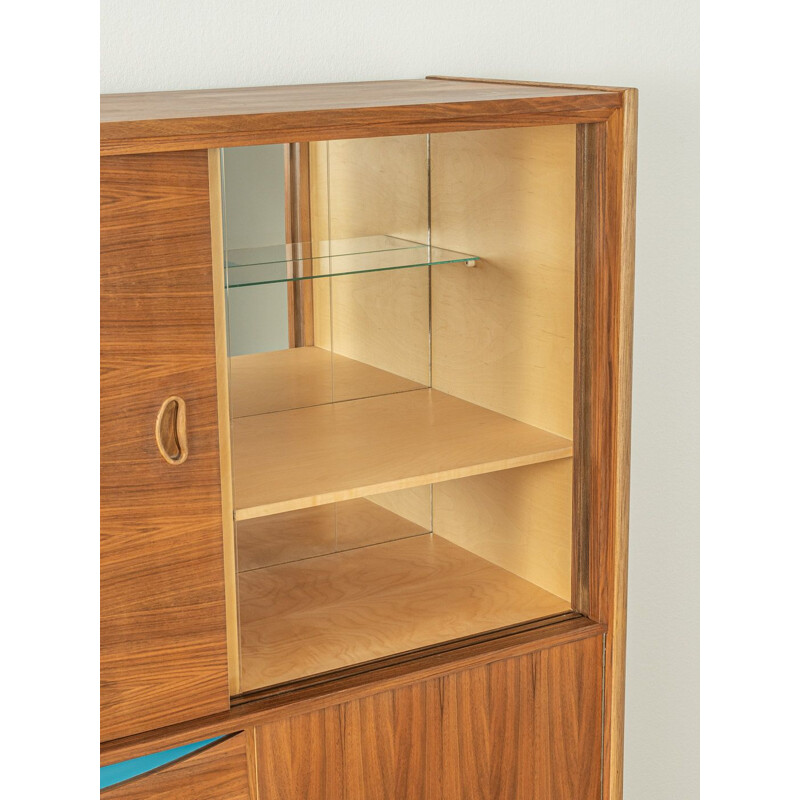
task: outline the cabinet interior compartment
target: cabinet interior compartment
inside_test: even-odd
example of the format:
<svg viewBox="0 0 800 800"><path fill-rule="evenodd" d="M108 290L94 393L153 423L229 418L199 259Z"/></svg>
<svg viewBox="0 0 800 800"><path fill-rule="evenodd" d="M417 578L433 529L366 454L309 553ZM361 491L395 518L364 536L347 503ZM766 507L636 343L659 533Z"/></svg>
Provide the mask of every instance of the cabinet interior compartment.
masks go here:
<svg viewBox="0 0 800 800"><path fill-rule="evenodd" d="M558 616L572 609L572 457L575 261L575 126L562 125L233 148L212 152L221 165L221 235L225 266L225 370L230 414L231 486L236 545L233 600L238 624L232 693L245 693L532 620Z"/></svg>

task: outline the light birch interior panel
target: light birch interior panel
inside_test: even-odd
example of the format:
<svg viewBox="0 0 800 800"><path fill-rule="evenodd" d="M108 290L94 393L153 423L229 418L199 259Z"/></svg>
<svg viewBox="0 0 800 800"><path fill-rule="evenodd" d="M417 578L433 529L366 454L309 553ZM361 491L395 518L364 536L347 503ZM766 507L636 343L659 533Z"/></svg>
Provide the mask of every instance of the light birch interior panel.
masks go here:
<svg viewBox="0 0 800 800"><path fill-rule="evenodd" d="M383 234L426 244L428 233L428 181L426 136L417 135L372 139L340 140L312 145L311 190L311 218L314 239L345 239ZM429 285L428 268L415 268L382 273L342 276L315 290L315 321L318 326L329 325L333 352L411 380L430 385L429 327ZM316 306L326 300L330 303L328 315ZM315 342L324 342L324 333Z"/></svg>
<svg viewBox="0 0 800 800"><path fill-rule="evenodd" d="M481 256L475 269L443 264L432 271L432 384L434 388L571 439L573 415L576 139L574 125L441 134L431 135L431 235L434 246L455 246ZM474 477L433 487L434 531L564 598L570 598L572 460Z"/></svg>
<svg viewBox="0 0 800 800"><path fill-rule="evenodd" d="M572 434L574 313L575 126L556 126L438 134L431 135L431 243L480 255L477 267L467 269L458 264L437 266L432 272L432 375L434 388L569 438Z"/></svg>
<svg viewBox="0 0 800 800"><path fill-rule="evenodd" d="M239 577L243 692L508 625L528 619L541 618L569 611L569 603L436 535L413 537L383 544L242 573Z"/></svg>
<svg viewBox="0 0 800 800"><path fill-rule="evenodd" d="M572 456L571 441L434 390L420 390L241 418L233 420L234 472L234 499L237 521L359 497Z"/></svg>
<svg viewBox="0 0 800 800"><path fill-rule="evenodd" d="M566 600L571 596L572 463L572 458L437 484L433 485L433 528L437 534Z"/></svg>

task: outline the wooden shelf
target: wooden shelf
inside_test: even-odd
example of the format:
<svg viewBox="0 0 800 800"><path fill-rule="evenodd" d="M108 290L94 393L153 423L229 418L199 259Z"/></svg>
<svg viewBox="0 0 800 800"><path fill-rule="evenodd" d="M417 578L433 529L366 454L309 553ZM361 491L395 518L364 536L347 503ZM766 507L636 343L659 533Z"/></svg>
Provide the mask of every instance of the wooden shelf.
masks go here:
<svg viewBox="0 0 800 800"><path fill-rule="evenodd" d="M234 357L230 359L230 392L232 417L237 418L352 399L424 388L422 384L317 347L300 347L289 349Z"/></svg>
<svg viewBox="0 0 800 800"><path fill-rule="evenodd" d="M568 457L572 455L571 441L435 390L427 389L249 417L232 421L235 519L242 520L395 490Z"/></svg>
<svg viewBox="0 0 800 800"><path fill-rule="evenodd" d="M238 571L243 572L255 569L357 548L430 532L430 528L425 528L365 498L358 499L248 520L237 523L236 531Z"/></svg>
<svg viewBox="0 0 800 800"><path fill-rule="evenodd" d="M239 574L242 673L241 690L245 692L454 639L568 611L570 603L437 536L424 535Z"/></svg>

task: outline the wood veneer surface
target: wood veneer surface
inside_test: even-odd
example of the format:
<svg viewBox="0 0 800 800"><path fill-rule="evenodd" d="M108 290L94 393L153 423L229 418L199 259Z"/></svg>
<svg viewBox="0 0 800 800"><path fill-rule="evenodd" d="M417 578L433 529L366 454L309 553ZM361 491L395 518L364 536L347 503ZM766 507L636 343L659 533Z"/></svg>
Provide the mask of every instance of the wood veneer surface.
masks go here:
<svg viewBox="0 0 800 800"><path fill-rule="evenodd" d="M337 705L314 712L297 715L255 727L257 754L259 766L259 795L262 800L343 800L342 736L340 722L341 712Z"/></svg>
<svg viewBox="0 0 800 800"><path fill-rule="evenodd" d="M208 155L203 152L113 157L101 162L101 270L100 293L101 335L101 544L100 553L101 631L101 739L112 739L190 719L229 708L215 337L209 202ZM164 400L174 394L185 399L188 459L177 466L162 459L155 438L155 419Z"/></svg>
<svg viewBox="0 0 800 800"><path fill-rule="evenodd" d="M493 663L502 658L509 658L605 634L606 627L572 612L513 627L489 632L456 643L448 642L420 651L399 655L370 666L361 665L337 674L329 680L319 676L300 683L276 688L261 695L241 698L227 711L152 731L102 743L100 748L101 766L206 738L234 733L253 726L306 713L402 686L408 686L464 669Z"/></svg>
<svg viewBox="0 0 800 800"><path fill-rule="evenodd" d="M442 80L412 80L319 85L268 87L109 95L101 96L101 155L351 138L439 131L603 121L620 105L620 92L587 89Z"/></svg>
<svg viewBox="0 0 800 800"><path fill-rule="evenodd" d="M596 637L456 673L443 677L443 800L454 798L505 800L599 800L601 795L602 687L603 637Z"/></svg>
<svg viewBox="0 0 800 800"><path fill-rule="evenodd" d="M251 794L248 776L248 763L244 733L213 744L150 773L129 780L101 791L101 800L255 800L255 793Z"/></svg>
<svg viewBox="0 0 800 800"><path fill-rule="evenodd" d="M261 725L256 729L262 798L286 800L566 800L600 800L602 635L585 640L524 654L371 695Z"/></svg>
<svg viewBox="0 0 800 800"><path fill-rule="evenodd" d="M581 532L586 530L586 551L574 562L584 572L574 584L582 587L574 607L609 626L605 655L606 699L604 793L611 800L622 797L625 643L627 576L630 437L631 355L633 316L633 289L637 92L633 89L622 92L623 106L603 126L580 126L578 173L579 256L578 317L579 345L576 352L576 405L582 412L576 416L576 474L575 519L576 543L581 541Z"/></svg>
<svg viewBox="0 0 800 800"><path fill-rule="evenodd" d="M480 81L465 81L414 79L385 81L255 87L139 93L101 94L101 123L151 120L156 121L185 118L311 111L325 109L346 109L460 102L474 102L503 99L611 94L601 90L564 87L484 83Z"/></svg>
<svg viewBox="0 0 800 800"><path fill-rule="evenodd" d="M229 689L232 696L239 693L238 599L236 593L236 548L233 500L230 420L230 402L225 280L225 262L222 190L221 152L216 149L208 152L209 175L210 225L212 248L212 270L214 285L217 396L218 406L223 543L224 553Z"/></svg>
<svg viewBox="0 0 800 800"><path fill-rule="evenodd" d="M431 389L425 389L397 394L244 418L233 421L235 507L239 520L306 507L571 456L571 441Z"/></svg>
<svg viewBox="0 0 800 800"><path fill-rule="evenodd" d="M244 573L239 576L243 692L474 634L568 611L569 603L437 536L420 536Z"/></svg>
<svg viewBox="0 0 800 800"><path fill-rule="evenodd" d="M237 356L230 358L231 413L234 418L305 407L345 400L424 388L421 384L319 347L298 347L277 351Z"/></svg>
<svg viewBox="0 0 800 800"><path fill-rule="evenodd" d="M537 785L536 797L545 800L574 800L580 798L599 800L603 795L601 784L603 749L603 677L604 637L595 637L556 648L546 649L537 654L534 697L535 734L536 747L533 751L533 764Z"/></svg>

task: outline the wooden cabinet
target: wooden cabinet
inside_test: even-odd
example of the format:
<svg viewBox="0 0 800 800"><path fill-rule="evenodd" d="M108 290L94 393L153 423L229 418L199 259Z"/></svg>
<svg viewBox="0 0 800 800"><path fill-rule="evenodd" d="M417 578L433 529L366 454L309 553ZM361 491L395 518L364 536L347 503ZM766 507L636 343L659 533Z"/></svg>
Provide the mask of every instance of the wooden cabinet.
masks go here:
<svg viewBox="0 0 800 800"><path fill-rule="evenodd" d="M259 798L592 798L620 796L625 597L636 90L440 78L415 81L106 96L102 112L102 761L111 763L184 742L239 732L248 745L250 782Z"/></svg>

